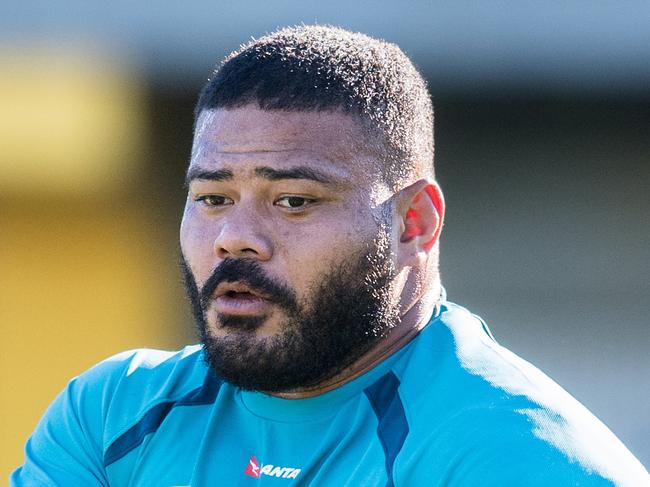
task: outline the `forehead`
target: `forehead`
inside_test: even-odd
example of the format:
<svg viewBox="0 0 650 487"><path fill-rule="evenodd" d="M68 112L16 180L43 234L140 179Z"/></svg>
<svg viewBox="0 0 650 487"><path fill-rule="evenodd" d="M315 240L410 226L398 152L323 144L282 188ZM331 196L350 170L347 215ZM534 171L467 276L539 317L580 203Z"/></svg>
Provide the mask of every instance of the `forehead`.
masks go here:
<svg viewBox="0 0 650 487"><path fill-rule="evenodd" d="M204 110L197 118L191 164L210 168L224 164L235 165L232 169L237 170L237 165L246 166L248 162L283 166L298 162L328 170L342 177L355 178L362 174L368 175L372 159L363 149L363 134L358 122L351 116L338 112L301 112L267 111L251 106L241 108Z"/></svg>

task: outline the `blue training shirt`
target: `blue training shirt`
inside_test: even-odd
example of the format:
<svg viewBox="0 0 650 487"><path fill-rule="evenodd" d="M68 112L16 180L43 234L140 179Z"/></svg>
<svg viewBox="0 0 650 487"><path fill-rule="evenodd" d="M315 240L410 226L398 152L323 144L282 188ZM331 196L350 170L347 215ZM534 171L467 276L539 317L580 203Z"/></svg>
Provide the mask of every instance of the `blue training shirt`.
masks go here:
<svg viewBox="0 0 650 487"><path fill-rule="evenodd" d="M255 486L566 486L650 486L650 477L644 467L597 418L543 373L495 342L484 323L465 309L445 301L437 309L428 325L407 345L362 376L320 396L298 400L281 399L261 393L243 391L216 378L205 363L201 346L190 346L176 353L141 349L113 356L71 381L51 405L27 443L25 464L12 473L11 486Z"/></svg>

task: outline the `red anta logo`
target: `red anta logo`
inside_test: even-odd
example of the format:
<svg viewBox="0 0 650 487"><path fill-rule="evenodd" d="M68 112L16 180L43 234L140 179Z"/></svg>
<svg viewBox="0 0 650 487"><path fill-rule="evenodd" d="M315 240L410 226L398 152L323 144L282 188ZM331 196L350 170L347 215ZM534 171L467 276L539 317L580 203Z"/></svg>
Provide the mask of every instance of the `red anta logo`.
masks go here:
<svg viewBox="0 0 650 487"><path fill-rule="evenodd" d="M256 478L260 478L260 470L259 463L255 456L253 455L250 459L246 469L245 472L246 475Z"/></svg>
<svg viewBox="0 0 650 487"><path fill-rule="evenodd" d="M258 478L262 475L267 475L279 478L292 479L298 478L297 477L302 470L296 468L275 466L270 464L264 465L259 462L254 455L252 455L245 470L245 475L255 478Z"/></svg>

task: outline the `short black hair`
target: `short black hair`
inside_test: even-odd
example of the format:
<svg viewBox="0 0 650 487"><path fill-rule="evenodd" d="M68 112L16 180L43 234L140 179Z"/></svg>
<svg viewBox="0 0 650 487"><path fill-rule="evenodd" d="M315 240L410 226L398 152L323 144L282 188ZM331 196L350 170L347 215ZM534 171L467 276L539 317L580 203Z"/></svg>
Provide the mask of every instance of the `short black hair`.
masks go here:
<svg viewBox="0 0 650 487"><path fill-rule="evenodd" d="M229 55L214 71L201 91L195 110L195 120L203 110L219 108L230 109L256 103L262 110L307 111L340 111L357 117L366 139L364 146L380 160L383 180L395 190L414 177L433 176L433 108L426 82L408 57L394 44L335 27L314 25L286 28L252 41Z"/></svg>

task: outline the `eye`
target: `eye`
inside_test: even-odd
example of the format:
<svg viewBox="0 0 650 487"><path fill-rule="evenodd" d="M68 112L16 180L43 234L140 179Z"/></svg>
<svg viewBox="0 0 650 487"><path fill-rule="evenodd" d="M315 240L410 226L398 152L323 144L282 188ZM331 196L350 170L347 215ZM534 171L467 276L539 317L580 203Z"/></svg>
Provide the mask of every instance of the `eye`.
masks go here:
<svg viewBox="0 0 650 487"><path fill-rule="evenodd" d="M218 195L202 195L194 198L194 200L207 207L218 207L225 206L233 204L233 200L224 196Z"/></svg>
<svg viewBox="0 0 650 487"><path fill-rule="evenodd" d="M315 200L309 198L298 196L287 196L281 198L276 201L276 205L285 208L292 209L299 208L303 208L315 202Z"/></svg>

